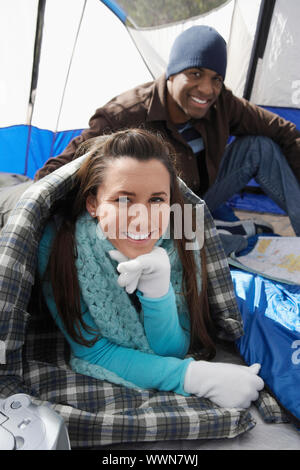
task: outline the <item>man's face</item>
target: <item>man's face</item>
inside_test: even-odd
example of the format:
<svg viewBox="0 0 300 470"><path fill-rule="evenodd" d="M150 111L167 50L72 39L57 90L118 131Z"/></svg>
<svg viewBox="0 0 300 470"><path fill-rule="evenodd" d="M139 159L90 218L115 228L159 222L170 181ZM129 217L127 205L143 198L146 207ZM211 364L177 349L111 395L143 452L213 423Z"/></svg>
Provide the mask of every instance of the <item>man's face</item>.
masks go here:
<svg viewBox="0 0 300 470"><path fill-rule="evenodd" d="M209 69L201 68L191 68L170 77L167 82L168 94L168 109L171 120L175 123L182 123L192 118L196 119L200 119L204 117L208 111L210 107L214 104L221 92L223 84L223 78L217 73Z"/></svg>

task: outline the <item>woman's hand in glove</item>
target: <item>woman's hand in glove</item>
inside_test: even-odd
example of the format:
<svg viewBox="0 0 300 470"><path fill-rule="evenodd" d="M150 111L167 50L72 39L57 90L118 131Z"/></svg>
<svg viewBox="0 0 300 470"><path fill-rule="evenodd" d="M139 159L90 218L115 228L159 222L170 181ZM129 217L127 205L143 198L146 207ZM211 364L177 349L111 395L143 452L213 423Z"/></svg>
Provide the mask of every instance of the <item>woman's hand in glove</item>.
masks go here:
<svg viewBox="0 0 300 470"><path fill-rule="evenodd" d="M162 297L168 293L170 284L170 262L166 251L160 247L154 247L150 253L136 257L135 259L128 259L123 254L116 250L111 250L109 254L111 258L119 262L117 269L120 274L118 281L119 285L125 288L128 293L133 293L137 289L142 292L145 297L156 298Z"/></svg>
<svg viewBox="0 0 300 470"><path fill-rule="evenodd" d="M246 366L224 363L217 363L202 361L194 361L189 364L186 373L184 383L184 390L188 393L207 398L221 407L232 408L248 408L252 402L258 398L258 392L264 388L264 381L257 375L260 369L260 364L254 364L250 367Z"/></svg>

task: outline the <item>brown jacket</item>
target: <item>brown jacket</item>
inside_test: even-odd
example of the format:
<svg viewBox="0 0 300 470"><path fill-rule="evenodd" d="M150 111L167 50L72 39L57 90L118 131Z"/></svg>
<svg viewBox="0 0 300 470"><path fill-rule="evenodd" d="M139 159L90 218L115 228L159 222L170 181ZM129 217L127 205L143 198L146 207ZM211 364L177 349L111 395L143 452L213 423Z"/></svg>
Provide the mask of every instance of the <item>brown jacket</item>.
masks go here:
<svg viewBox="0 0 300 470"><path fill-rule="evenodd" d="M159 79L139 86L116 97L95 112L89 122L89 129L84 130L81 135L73 139L61 155L49 159L41 170L37 172L35 179L39 179L73 159L77 147L85 140L105 133L125 128L142 126L159 131L171 142L177 153L177 166L181 176L189 187L196 193L201 194L199 176L197 163L191 149L186 143L168 117L166 91L166 79L162 75ZM217 101L204 118L195 122L195 127L200 133L204 141L206 162L210 185L214 182L229 135L239 136L246 135L261 135L269 137L279 144L298 179L300 182L300 133L294 124L283 119L278 116L235 96L224 86L222 91Z"/></svg>

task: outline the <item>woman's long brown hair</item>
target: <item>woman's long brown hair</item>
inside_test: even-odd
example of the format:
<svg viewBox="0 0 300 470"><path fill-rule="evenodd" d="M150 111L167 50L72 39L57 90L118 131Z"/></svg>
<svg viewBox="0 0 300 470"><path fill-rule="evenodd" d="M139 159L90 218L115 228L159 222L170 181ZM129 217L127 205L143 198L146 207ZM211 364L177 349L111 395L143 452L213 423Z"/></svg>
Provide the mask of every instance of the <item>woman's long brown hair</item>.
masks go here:
<svg viewBox="0 0 300 470"><path fill-rule="evenodd" d="M49 263L49 272L56 304L60 316L67 332L75 341L88 346L93 344L97 339L97 334L92 341L87 341L80 332L82 325L86 331L92 332L83 321L80 303L80 291L75 262L76 255L75 224L78 217L85 209L86 199L90 194L96 195L98 188L103 182L108 162L125 156L134 158L140 161L155 159L159 160L169 172L171 184L171 205L176 203L181 205L182 211L182 225L184 221L184 201L180 190L173 160L174 154L173 148L158 135L141 129L130 129L105 136L101 136L84 142L77 152L76 157L89 153L77 173L75 187L61 206L62 223L53 243ZM179 239L175 240L176 245L183 268L183 277L182 294L185 295L189 310L191 330L190 353L201 354L206 358L212 357L215 353L214 330L210 315L207 293L207 277L204 247L200 251L202 271L202 292L198 292L196 272L195 252L186 250L185 245L187 241L184 235Z"/></svg>

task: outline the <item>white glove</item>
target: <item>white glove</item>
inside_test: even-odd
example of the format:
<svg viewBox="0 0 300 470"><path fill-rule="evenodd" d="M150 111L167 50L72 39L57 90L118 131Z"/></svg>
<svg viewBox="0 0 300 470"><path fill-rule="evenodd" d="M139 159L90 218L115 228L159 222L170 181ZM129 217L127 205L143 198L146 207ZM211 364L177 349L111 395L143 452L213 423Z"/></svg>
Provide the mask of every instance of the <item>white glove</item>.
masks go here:
<svg viewBox="0 0 300 470"><path fill-rule="evenodd" d="M248 408L251 402L257 399L259 395L258 391L263 389L264 383L262 379L257 375L260 369L260 364L254 364L249 367L245 366L225 363L217 363L202 361L194 361L189 364L186 373L184 383L184 391L198 396L207 398L221 407L230 408Z"/></svg>
<svg viewBox="0 0 300 470"><path fill-rule="evenodd" d="M128 293L133 293L137 289L141 291L145 297L156 298L162 297L168 293L170 284L170 263L169 258L165 250L160 247L154 247L152 251L149 253L130 260L117 250L113 250L109 252L110 257L119 262L117 269L120 274L118 281L119 285L125 288Z"/></svg>

